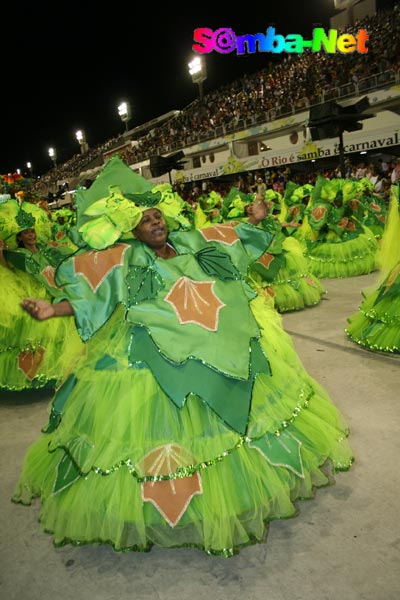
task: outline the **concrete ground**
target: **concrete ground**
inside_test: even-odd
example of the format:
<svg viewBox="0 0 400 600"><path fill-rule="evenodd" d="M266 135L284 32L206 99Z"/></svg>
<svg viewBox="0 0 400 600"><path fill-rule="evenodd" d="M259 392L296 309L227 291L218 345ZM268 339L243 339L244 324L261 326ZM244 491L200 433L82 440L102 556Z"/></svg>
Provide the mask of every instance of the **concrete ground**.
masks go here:
<svg viewBox="0 0 400 600"><path fill-rule="evenodd" d="M283 325L292 336L296 348L308 372L325 387L346 418L351 430L350 441L356 460L351 471L337 475L335 485L319 490L314 499L299 504L300 513L295 519L272 522L266 543L246 548L232 558L210 557L195 549L152 549L150 553L117 553L107 546L95 546L54 548L50 535L43 533L38 523L39 505L25 507L13 504L10 499L28 445L36 439L46 419L49 394L0 394L0 450L1 484L0 511L0 599L5 600L126 600L338 600L400 600L400 466L400 355L385 355L366 351L346 338L344 331L347 316L355 312L361 301L360 292L375 282L376 274L343 280L323 280L328 292L318 306L283 316Z"/></svg>

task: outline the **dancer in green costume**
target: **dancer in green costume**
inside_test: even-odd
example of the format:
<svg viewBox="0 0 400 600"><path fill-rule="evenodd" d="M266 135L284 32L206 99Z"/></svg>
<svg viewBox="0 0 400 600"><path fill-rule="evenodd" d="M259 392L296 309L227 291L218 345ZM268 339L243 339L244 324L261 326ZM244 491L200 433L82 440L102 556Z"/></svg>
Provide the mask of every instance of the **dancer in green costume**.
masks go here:
<svg viewBox="0 0 400 600"><path fill-rule="evenodd" d="M273 244L270 244L264 255L258 258L250 267L248 273L248 282L262 293L266 293L274 299L275 308L281 313L289 311L300 310L319 303L326 291L316 276L311 273L310 261L303 253L302 244L291 235L297 225L297 214L294 210L297 206L291 206L291 213L279 193L270 189L265 192L264 198L268 207L268 213L259 226L266 231L273 234ZM248 218L247 209L254 201L255 193L244 194L233 186L230 191L223 199L217 193L211 192L207 198L202 197L204 204L208 203L209 209L203 209L200 202L194 214L194 224L196 228L203 228L218 223L246 222ZM307 190L294 185L300 199Z"/></svg>
<svg viewBox="0 0 400 600"><path fill-rule="evenodd" d="M376 255L378 248L378 242L374 234L365 223L365 216L366 208L361 200L362 192L357 181L337 178L331 180L318 176L303 218L301 225L293 235L303 243L305 255L310 259L312 272L319 278L344 278L369 273L377 269L376 260Z"/></svg>
<svg viewBox="0 0 400 600"><path fill-rule="evenodd" d="M28 295L48 300L56 297L59 290L54 281L54 272L57 265L66 257L73 253L72 249L51 240L51 222L43 209L29 202L9 199L0 204L0 272L2 287L2 314L0 328L0 390L17 391L47 387L54 387L62 382L76 356L84 351L85 347L76 330L73 317L46 323L41 323L29 318L20 306L20 302Z"/></svg>
<svg viewBox="0 0 400 600"><path fill-rule="evenodd" d="M389 213L377 257L380 268L379 276L372 289L366 290L362 292L363 299L356 313L348 318L348 325L345 332L351 340L370 350L391 353L400 353L400 220L399 197L399 184L391 186Z"/></svg>
<svg viewBox="0 0 400 600"><path fill-rule="evenodd" d="M12 500L29 505L34 498L42 499L40 520L45 530L52 533L55 544L109 543L117 550L148 551L154 544L165 548L190 546L228 558L244 546L264 540L269 521L297 515L296 500L313 497L316 488L333 482L333 473L349 469L354 459L347 441L348 427L323 388L308 375L281 325L281 317L264 296L260 296L244 281L249 265L271 245L273 235L256 226L265 216L265 203L255 202L248 222L235 225L218 224L203 230L183 230L178 206L150 187L117 158L111 159L90 189L78 198L78 227L89 248L61 264L55 276L65 295L56 305L30 298L24 301L24 308L38 320L73 314L80 334L87 344L88 354L59 389L52 400L49 420L38 440L29 448Z"/></svg>

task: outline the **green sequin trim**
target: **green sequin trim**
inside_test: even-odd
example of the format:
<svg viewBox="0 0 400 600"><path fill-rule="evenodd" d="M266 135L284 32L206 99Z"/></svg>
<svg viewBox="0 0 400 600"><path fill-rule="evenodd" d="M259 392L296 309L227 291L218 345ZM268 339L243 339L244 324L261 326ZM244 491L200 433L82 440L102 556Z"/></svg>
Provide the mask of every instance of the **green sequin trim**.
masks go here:
<svg viewBox="0 0 400 600"><path fill-rule="evenodd" d="M102 469L99 467L92 467L89 471L104 476L110 475L122 467L126 467L130 473L139 483L167 481L189 477L201 470L214 466L223 460L228 456L243 446L253 443L261 439L265 436L266 432L259 436L251 438L247 436L240 436L234 446L226 450L214 458L197 464L187 465L183 467L179 467L176 471L167 475L147 476L140 476L129 458L120 461L109 469ZM272 434L278 436L294 422L303 409L307 409L313 393L311 391L307 398L296 406L290 416L286 420L282 421L280 425ZM72 462L81 476L85 476L88 474L82 472L67 447L62 445L48 451L53 452L61 448L69 455ZM353 457L348 464L343 464L337 463L334 467L335 471L344 471L349 470L354 461ZM343 438L348 436L348 431Z"/></svg>

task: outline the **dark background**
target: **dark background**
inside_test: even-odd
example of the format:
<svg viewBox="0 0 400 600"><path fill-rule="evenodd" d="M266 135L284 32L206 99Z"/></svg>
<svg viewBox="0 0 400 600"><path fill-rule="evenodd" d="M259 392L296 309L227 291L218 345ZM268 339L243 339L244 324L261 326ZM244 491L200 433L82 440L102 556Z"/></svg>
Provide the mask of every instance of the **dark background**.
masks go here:
<svg viewBox="0 0 400 600"><path fill-rule="evenodd" d="M54 166L48 154L49 146L56 149L58 163L64 162L81 151L75 135L78 129L84 130L89 146L93 146L123 132L125 127L118 114L117 106L125 100L130 103L132 114L129 127L134 127L171 110L184 108L199 96L199 86L193 83L187 66L192 57L193 32L195 28L208 27L214 30L223 27L232 28L237 35L264 32L269 25L274 25L278 34L298 33L310 39L314 26L329 28L329 19L336 13L333 0L311 0L301 3L279 0L273 3L242 5L241 15L233 8L215 15L215 3L195 5L190 17L177 7L167 4L161 10L151 3L131 4L125 7L109 3L105 10L98 4L74 1L43 7L36 3L23 8L19 5L2 7L2 59L3 74L0 158L0 173L14 172L18 168L25 174L27 161L31 161L34 174L40 175ZM265 67L272 61L279 61L282 55L268 53L243 56L213 53L206 55L207 78L203 85L205 94L247 73L251 74ZM377 0L377 10L395 6L395 1Z"/></svg>

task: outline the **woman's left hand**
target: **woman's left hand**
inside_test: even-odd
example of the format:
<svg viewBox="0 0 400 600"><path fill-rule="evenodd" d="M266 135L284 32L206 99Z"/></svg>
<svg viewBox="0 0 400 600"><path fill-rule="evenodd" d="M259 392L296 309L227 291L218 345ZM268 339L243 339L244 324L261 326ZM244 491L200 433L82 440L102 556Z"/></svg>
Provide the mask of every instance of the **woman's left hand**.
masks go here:
<svg viewBox="0 0 400 600"><path fill-rule="evenodd" d="M263 198L258 195L256 195L255 201L247 206L247 213L249 216L248 222L253 223L251 224L258 225L268 214L268 206L266 202Z"/></svg>
<svg viewBox="0 0 400 600"><path fill-rule="evenodd" d="M54 306L45 300L41 299L25 298L20 304L22 308L26 311L33 317L38 320L45 320L54 316L55 316Z"/></svg>

